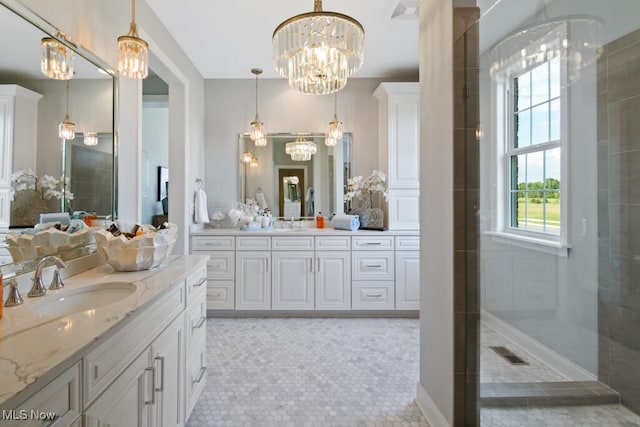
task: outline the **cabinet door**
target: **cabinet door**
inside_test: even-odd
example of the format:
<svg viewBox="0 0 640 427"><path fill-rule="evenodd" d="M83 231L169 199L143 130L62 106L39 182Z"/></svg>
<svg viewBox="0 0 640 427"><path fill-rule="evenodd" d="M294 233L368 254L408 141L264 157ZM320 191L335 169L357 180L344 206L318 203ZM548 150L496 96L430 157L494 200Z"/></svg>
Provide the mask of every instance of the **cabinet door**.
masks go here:
<svg viewBox="0 0 640 427"><path fill-rule="evenodd" d="M351 310L351 253L348 251L320 251L316 253L317 266L316 277L316 309L321 310Z"/></svg>
<svg viewBox="0 0 640 427"><path fill-rule="evenodd" d="M115 426L122 427L136 427L151 426L151 412L156 403L154 388L154 371L151 367L151 349L147 347L122 373L85 412L85 427Z"/></svg>
<svg viewBox="0 0 640 427"><path fill-rule="evenodd" d="M184 318L181 314L155 339L152 345L153 363L155 378L155 386L154 390L156 402L153 412L153 418L152 425L165 427L170 426L183 426L184 414L184 383L183 379L185 362L184 347L185 349Z"/></svg>
<svg viewBox="0 0 640 427"><path fill-rule="evenodd" d="M236 254L236 310L262 310L271 308L271 256L270 252L258 251L238 251Z"/></svg>
<svg viewBox="0 0 640 427"><path fill-rule="evenodd" d="M400 251L396 253L396 278L395 282L396 290L396 309L401 310L419 310L420 306L420 262L419 251Z"/></svg>
<svg viewBox="0 0 640 427"><path fill-rule="evenodd" d="M308 310L314 308L314 251L283 251L281 252L273 252L272 256L273 260L273 294L272 309L293 309Z"/></svg>

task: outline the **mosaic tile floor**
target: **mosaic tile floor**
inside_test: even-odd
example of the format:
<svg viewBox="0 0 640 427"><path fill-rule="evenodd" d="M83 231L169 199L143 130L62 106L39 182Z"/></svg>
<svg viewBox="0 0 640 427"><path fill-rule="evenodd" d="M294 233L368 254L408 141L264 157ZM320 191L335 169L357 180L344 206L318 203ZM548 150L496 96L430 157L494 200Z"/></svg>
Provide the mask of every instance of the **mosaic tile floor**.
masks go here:
<svg viewBox="0 0 640 427"><path fill-rule="evenodd" d="M345 427L428 426L414 402L419 367L419 320L411 319L241 318L212 318L207 321L208 344L208 376L206 386L188 422L189 427L209 426L252 427ZM481 427L607 426L640 427L640 418L620 405L529 409L517 408L485 408L480 411Z"/></svg>
<svg viewBox="0 0 640 427"><path fill-rule="evenodd" d="M428 426L414 402L419 373L419 325L417 319L384 319L270 318L239 318L232 319L210 318L207 323L208 375L205 388L188 422L188 426L234 426L251 427L274 426L316 427L341 426Z"/></svg>

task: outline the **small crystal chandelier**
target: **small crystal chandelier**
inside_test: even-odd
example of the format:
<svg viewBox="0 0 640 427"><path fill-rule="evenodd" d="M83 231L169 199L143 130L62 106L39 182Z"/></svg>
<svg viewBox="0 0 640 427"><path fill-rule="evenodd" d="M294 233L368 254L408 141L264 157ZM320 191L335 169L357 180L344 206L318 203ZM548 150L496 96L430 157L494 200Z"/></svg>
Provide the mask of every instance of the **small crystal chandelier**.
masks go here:
<svg viewBox="0 0 640 427"><path fill-rule="evenodd" d="M249 161L249 165L251 168L255 168L258 167L258 160L256 156L254 155L253 154L250 163Z"/></svg>
<svg viewBox="0 0 640 427"><path fill-rule="evenodd" d="M90 146L94 146L98 145L98 137L97 132L85 132L84 135L83 141L84 145Z"/></svg>
<svg viewBox="0 0 640 427"><path fill-rule="evenodd" d="M307 141L304 137L298 137L295 141L286 143L285 148L285 152L290 155L293 161L307 161L311 159L312 155L317 152L317 148L315 143L311 141Z"/></svg>
<svg viewBox="0 0 640 427"><path fill-rule="evenodd" d="M73 140L75 137L75 124L69 120L69 113L68 115L69 107L69 79L66 82L66 113L65 117L63 121L59 123L58 129L59 133L59 138L66 140Z"/></svg>
<svg viewBox="0 0 640 427"><path fill-rule="evenodd" d="M338 141L342 140L343 135L342 128L342 122L339 121L337 117L337 93L335 94L334 115L333 120L329 124L329 130L326 137L325 141L325 145L330 146L336 146Z"/></svg>
<svg viewBox="0 0 640 427"><path fill-rule="evenodd" d="M263 124L260 120L258 114L258 76L264 71L258 68L254 68L250 70L256 77L255 103L256 107L256 112L254 120L250 123L251 127L250 134L251 139L253 140L256 146L266 146L267 144L266 132Z"/></svg>
<svg viewBox="0 0 640 427"><path fill-rule="evenodd" d="M364 55L364 29L358 21L346 15L322 11L322 0L314 0L314 11L294 16L284 21L275 29L272 39L274 68L287 79L291 88L300 93L316 95L325 95L339 91L346 85L347 79L362 67Z"/></svg>
<svg viewBox="0 0 640 427"><path fill-rule="evenodd" d="M241 158L242 163L243 163L247 164L251 162L254 157L253 153L248 150L245 150Z"/></svg>
<svg viewBox="0 0 640 427"><path fill-rule="evenodd" d="M135 0L132 0L132 18L130 26L129 34L118 37L117 41L118 61L118 69L120 76L128 78L139 79L143 79L147 77L148 73L148 43L140 38L137 31L137 27L135 21Z"/></svg>
<svg viewBox="0 0 640 427"><path fill-rule="evenodd" d="M41 38L41 49L42 53L41 66L41 70L44 75L50 78L58 80L68 80L72 78L74 73L74 62L75 56L74 52L58 41L50 37Z"/></svg>

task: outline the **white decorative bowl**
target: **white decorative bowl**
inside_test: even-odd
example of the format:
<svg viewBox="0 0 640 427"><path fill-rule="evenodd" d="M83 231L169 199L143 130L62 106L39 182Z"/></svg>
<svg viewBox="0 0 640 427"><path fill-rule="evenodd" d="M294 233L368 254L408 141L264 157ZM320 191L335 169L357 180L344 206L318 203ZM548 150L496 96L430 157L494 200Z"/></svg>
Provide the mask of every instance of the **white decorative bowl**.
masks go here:
<svg viewBox="0 0 640 427"><path fill-rule="evenodd" d="M79 230L73 233L59 230L52 227L32 234L25 233L17 234L10 231L7 235L7 248L11 255L14 262L19 262L50 254L58 253L63 251L90 244L94 242L93 230L88 227Z"/></svg>
<svg viewBox="0 0 640 427"><path fill-rule="evenodd" d="M98 252L105 260L109 264L117 271L136 271L149 269L160 265L167 257L171 252L175 243L178 229L176 224L169 223L165 229L151 232L129 239L122 235L114 236L109 230L99 230L95 232L95 238Z"/></svg>

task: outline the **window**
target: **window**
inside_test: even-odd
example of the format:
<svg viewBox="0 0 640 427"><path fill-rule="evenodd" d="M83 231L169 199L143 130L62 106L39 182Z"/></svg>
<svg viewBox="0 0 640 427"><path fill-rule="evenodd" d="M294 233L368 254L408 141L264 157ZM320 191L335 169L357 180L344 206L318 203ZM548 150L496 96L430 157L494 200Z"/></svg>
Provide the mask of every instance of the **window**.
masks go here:
<svg viewBox="0 0 640 427"><path fill-rule="evenodd" d="M529 69L512 74L507 85L507 111L505 147L503 165L506 175L505 203L507 208L504 224L506 232L525 234L533 233L537 237L556 240L561 234L561 216L562 206L561 181L562 131L561 114L562 96L561 92L562 72L560 58L556 56Z"/></svg>

